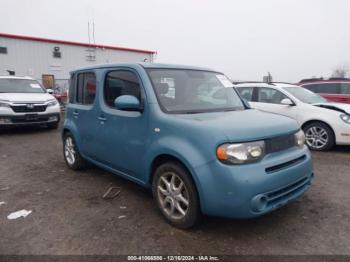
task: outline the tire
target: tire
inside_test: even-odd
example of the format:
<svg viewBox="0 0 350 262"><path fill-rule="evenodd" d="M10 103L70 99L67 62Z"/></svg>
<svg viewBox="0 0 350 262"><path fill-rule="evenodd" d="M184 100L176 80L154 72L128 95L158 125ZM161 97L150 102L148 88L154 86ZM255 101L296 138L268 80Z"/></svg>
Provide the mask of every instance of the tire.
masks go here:
<svg viewBox="0 0 350 262"><path fill-rule="evenodd" d="M57 129L59 126L59 122L57 122L53 123L47 124L48 129Z"/></svg>
<svg viewBox="0 0 350 262"><path fill-rule="evenodd" d="M73 136L69 132L64 135L63 140L63 153L65 161L68 167L73 170L80 170L85 168L87 163L86 162L82 157L77 147Z"/></svg>
<svg viewBox="0 0 350 262"><path fill-rule="evenodd" d="M306 125L303 129L306 139L306 143L310 150L319 151L326 151L331 149L335 144L335 136L333 131L329 126L324 123L320 122L313 122L311 123Z"/></svg>
<svg viewBox="0 0 350 262"><path fill-rule="evenodd" d="M168 223L178 228L187 229L195 225L201 216L199 200L198 194L194 183L188 171L181 165L175 162L168 162L159 166L154 173L152 188L153 196L156 203L162 214ZM165 182L166 181L168 182L168 187ZM175 184L175 188L171 186ZM181 209L184 212L180 212Z"/></svg>

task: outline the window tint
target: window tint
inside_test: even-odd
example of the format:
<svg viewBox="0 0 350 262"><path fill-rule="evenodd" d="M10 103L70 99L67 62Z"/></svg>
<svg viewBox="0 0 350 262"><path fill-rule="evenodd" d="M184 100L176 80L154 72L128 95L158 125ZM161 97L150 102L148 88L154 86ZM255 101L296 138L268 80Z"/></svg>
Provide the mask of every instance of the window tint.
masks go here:
<svg viewBox="0 0 350 262"><path fill-rule="evenodd" d="M318 87L318 93L334 94L338 94L340 91L340 84L338 83L323 83L325 84L320 84Z"/></svg>
<svg viewBox="0 0 350 262"><path fill-rule="evenodd" d="M81 104L85 104L88 105L93 104L95 98L96 92L96 78L94 73L82 73L78 74L77 81L76 102Z"/></svg>
<svg viewBox="0 0 350 262"><path fill-rule="evenodd" d="M124 95L129 95L134 96L141 101L141 94L140 85L137 76L133 72L122 70L112 71L107 74L104 89L104 98L107 105L111 107L115 107L114 102L117 97Z"/></svg>
<svg viewBox="0 0 350 262"><path fill-rule="evenodd" d="M258 89L259 100L257 101L264 103L281 104L281 101L286 98L289 98L281 92L275 89L262 87Z"/></svg>
<svg viewBox="0 0 350 262"><path fill-rule="evenodd" d="M252 101L253 99L253 93L254 87L240 87L242 88L237 88L237 89L243 98L248 101Z"/></svg>
<svg viewBox="0 0 350 262"><path fill-rule="evenodd" d="M341 94L350 94L350 83L341 83Z"/></svg>

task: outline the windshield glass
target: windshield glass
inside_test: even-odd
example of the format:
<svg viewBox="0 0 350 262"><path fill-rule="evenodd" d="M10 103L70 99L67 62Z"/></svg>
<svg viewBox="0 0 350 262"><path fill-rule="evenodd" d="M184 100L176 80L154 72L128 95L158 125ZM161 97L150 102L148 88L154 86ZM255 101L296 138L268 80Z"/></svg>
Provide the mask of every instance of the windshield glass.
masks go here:
<svg viewBox="0 0 350 262"><path fill-rule="evenodd" d="M290 93L298 99L303 102L308 104L323 103L328 102L326 99L316 94L311 91L301 87L283 87L283 89Z"/></svg>
<svg viewBox="0 0 350 262"><path fill-rule="evenodd" d="M246 108L234 89L232 84L227 77L222 74L214 72L194 70L176 69L148 69L147 71L150 77L160 105L163 111L170 113L190 113L213 112L221 111L242 110Z"/></svg>
<svg viewBox="0 0 350 262"><path fill-rule="evenodd" d="M24 79L0 79L0 93L45 93L45 91L38 82L34 80Z"/></svg>

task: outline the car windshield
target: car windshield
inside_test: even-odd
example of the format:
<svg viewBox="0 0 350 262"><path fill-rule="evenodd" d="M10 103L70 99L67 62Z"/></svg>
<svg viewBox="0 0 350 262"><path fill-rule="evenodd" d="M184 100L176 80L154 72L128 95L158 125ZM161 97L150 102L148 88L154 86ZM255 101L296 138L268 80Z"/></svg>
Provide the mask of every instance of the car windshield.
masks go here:
<svg viewBox="0 0 350 262"><path fill-rule="evenodd" d="M45 91L42 87L37 81L28 79L15 79L7 78L5 79L0 79L0 93L45 93Z"/></svg>
<svg viewBox="0 0 350 262"><path fill-rule="evenodd" d="M223 111L244 110L245 108L244 104L234 89L232 84L226 76L220 73L207 71L180 69L148 69L147 71L151 80L159 103L163 111L170 113L191 113L214 112Z"/></svg>
<svg viewBox="0 0 350 262"><path fill-rule="evenodd" d="M283 89L290 93L298 99L303 102L309 104L323 103L328 102L326 99L315 93L314 93L311 91L301 87L283 87Z"/></svg>

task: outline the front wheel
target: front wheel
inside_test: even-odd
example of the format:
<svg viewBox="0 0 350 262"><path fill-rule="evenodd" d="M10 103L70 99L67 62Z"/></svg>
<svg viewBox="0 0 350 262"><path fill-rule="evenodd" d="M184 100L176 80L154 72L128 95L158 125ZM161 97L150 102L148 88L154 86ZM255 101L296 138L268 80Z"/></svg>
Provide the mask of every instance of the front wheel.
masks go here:
<svg viewBox="0 0 350 262"><path fill-rule="evenodd" d="M65 161L68 167L74 170L78 170L82 169L86 167L86 162L82 157L76 145L75 141L73 137L70 133L66 133L64 136L63 141L63 152Z"/></svg>
<svg viewBox="0 0 350 262"><path fill-rule="evenodd" d="M181 165L174 162L168 162L158 167L155 172L152 186L153 196L162 214L168 222L176 227L184 229L194 226L200 218L200 210L198 194L195 186L189 173Z"/></svg>
<svg viewBox="0 0 350 262"><path fill-rule="evenodd" d="M326 151L332 148L335 144L335 137L332 129L327 125L321 122L314 122L307 125L303 128L304 134L305 132L306 143L311 150L320 151Z"/></svg>

